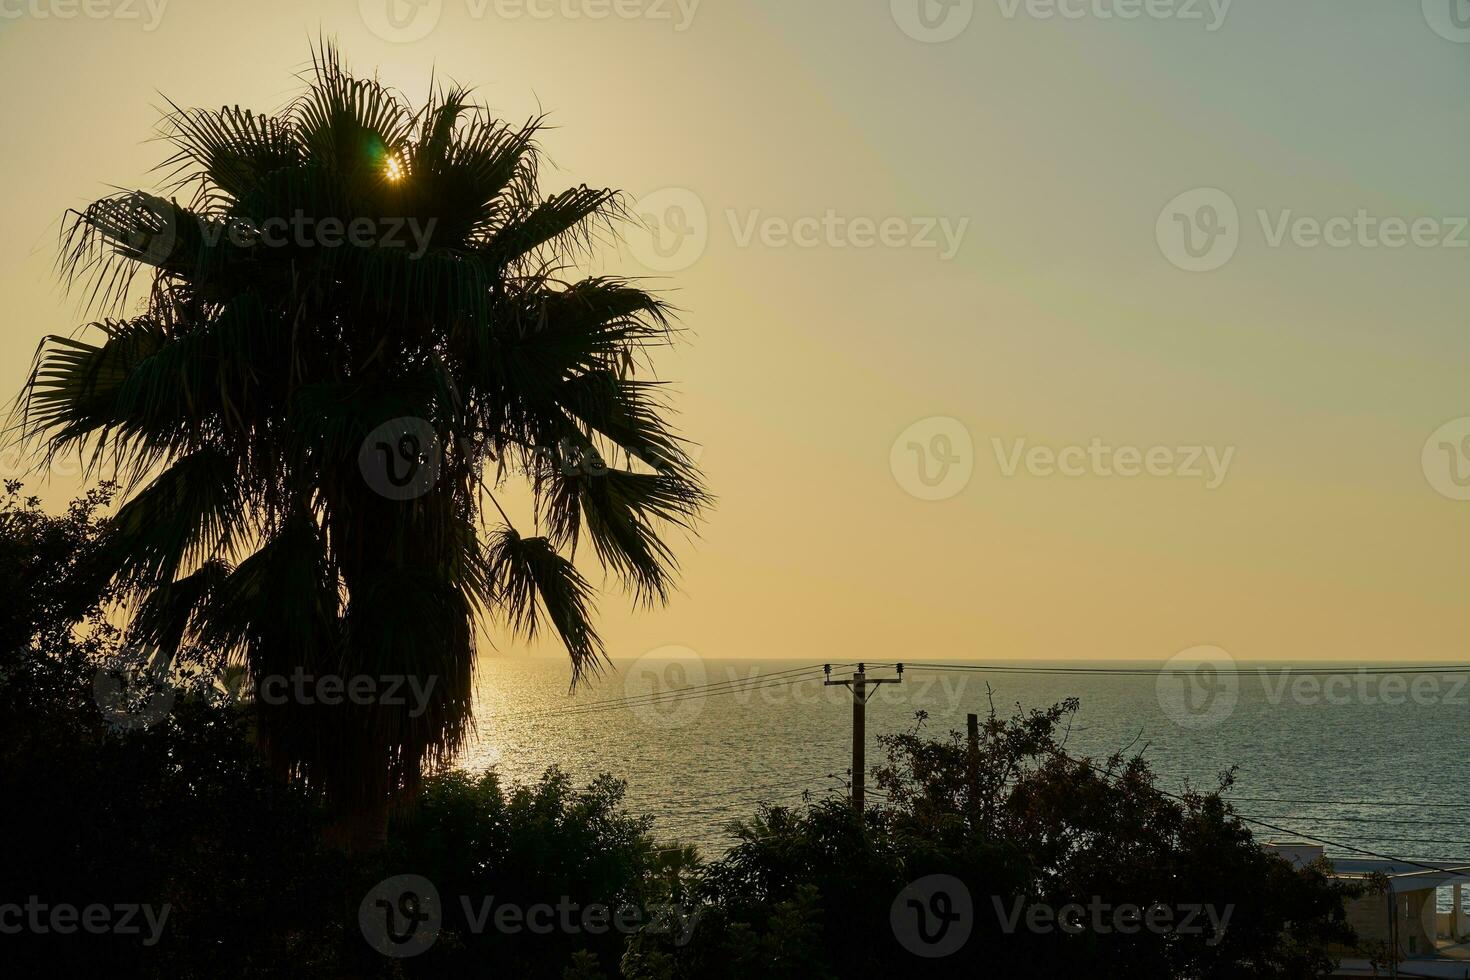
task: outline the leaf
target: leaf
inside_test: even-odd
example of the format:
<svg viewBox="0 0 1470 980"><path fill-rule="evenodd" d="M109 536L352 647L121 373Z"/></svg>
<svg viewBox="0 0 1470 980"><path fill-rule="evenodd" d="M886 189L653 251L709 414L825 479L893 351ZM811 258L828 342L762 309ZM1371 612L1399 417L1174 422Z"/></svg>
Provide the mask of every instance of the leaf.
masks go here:
<svg viewBox="0 0 1470 980"><path fill-rule="evenodd" d="M572 563L557 553L545 537L525 538L506 525L494 533L486 549L486 578L495 603L504 611L514 629L530 640L537 635L543 610L566 647L572 661L574 685L586 671L599 672L605 660L605 652L601 639L592 624L592 588Z"/></svg>

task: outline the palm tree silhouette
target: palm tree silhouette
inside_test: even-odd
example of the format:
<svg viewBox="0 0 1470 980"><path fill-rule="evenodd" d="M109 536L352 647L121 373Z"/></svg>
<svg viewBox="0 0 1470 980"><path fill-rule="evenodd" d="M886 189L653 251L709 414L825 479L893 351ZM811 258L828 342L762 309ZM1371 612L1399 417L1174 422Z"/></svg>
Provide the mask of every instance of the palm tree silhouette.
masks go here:
<svg viewBox="0 0 1470 980"><path fill-rule="evenodd" d="M691 529L709 500L656 382L637 376L648 349L672 338L669 308L626 279L577 276L569 270L626 216L617 192L580 187L543 197L538 188L540 117L516 127L497 120L460 87L434 85L418 110L384 84L348 73L332 43L315 47L303 94L277 114L171 108L162 134L172 145L163 198L142 192L113 195L70 215L63 234L63 278L90 291L92 308L119 311L140 271L150 288L138 315L95 322L98 340L46 337L18 406L24 431L49 459L73 451L120 477L130 496L113 521L105 573L135 596L134 634L173 657L193 643L226 649L259 682L275 675L434 679L427 709L415 717L409 704L252 699L262 747L274 765L325 795L338 841L355 848L381 838L390 802L412 798L427 768L452 756L470 727L474 638L487 613L528 637L548 622L569 651L573 684L605 659L592 619L593 587L571 560L584 537L601 563L643 606L667 599L676 562L664 536L673 527ZM529 482L541 536L521 536L495 494L510 479Z"/></svg>

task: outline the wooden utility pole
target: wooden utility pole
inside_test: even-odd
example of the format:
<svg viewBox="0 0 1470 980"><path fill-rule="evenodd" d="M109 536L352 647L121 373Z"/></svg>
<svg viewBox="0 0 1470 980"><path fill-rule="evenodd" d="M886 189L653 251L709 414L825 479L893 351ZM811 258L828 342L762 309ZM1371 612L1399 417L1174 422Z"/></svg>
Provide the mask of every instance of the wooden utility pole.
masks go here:
<svg viewBox="0 0 1470 980"><path fill-rule="evenodd" d="M831 680L831 664L824 665L825 686L846 686L851 688L853 697L852 730L852 802L855 810L861 817L865 803L865 709L870 694L868 687L902 682L903 664L897 664L898 677L867 679L864 663L859 663L856 671L850 679Z"/></svg>

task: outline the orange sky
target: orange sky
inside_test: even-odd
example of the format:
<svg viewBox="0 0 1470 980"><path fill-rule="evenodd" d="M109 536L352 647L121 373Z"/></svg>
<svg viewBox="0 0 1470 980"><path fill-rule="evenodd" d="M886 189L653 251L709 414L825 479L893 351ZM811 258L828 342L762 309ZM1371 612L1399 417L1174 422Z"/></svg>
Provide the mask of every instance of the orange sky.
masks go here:
<svg viewBox="0 0 1470 980"><path fill-rule="evenodd" d="M1074 6L1079 18L1030 16L1025 4L959 1L952 39L930 41L904 0L860 4L667 0L469 0L389 1L101 4L104 16L36 17L56 0L0 8L0 99L10 136L0 157L0 280L10 312L0 340L0 389L18 391L40 336L76 327L78 302L59 293L53 271L60 214L118 186L150 186L164 147L148 142L164 95L185 105L280 107L317 31L337 35L349 60L418 97L434 67L513 119L551 109L549 183L622 186L656 226L600 260L599 271L649 276L683 310L688 340L661 360L719 502L702 540L683 547L685 592L664 612L636 615L615 595L603 602L605 635L616 658L676 643L705 655L857 659L971 657L1158 658L1213 643L1239 658L1462 658L1470 461L1466 252L1470 209L1470 42L1414 4L1351 0L1227 6L1223 18L1103 18L1108 2ZM54 504L76 489L74 473L56 472L44 490Z"/></svg>

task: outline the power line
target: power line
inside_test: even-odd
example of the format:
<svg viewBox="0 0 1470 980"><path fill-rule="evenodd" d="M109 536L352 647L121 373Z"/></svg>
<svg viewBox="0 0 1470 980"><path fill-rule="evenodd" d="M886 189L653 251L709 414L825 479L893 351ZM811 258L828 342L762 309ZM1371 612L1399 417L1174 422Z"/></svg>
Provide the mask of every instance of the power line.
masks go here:
<svg viewBox="0 0 1470 980"><path fill-rule="evenodd" d="M1464 877L1470 877L1470 870L1451 870L1398 857L1313 835L1297 830L1268 822L1259 818L1246 817L1237 813L1236 817L1243 822L1265 827L1280 833L1289 834L1306 840L1383 860L1405 864L1431 871L1442 872ZM1091 768L1110 779L1120 778L1115 774L1084 759L1078 759L1058 750L1062 757ZM1151 790L1169 798L1188 803L1185 798L1152 785ZM1462 843L1452 841L1444 843Z"/></svg>
<svg viewBox="0 0 1470 980"><path fill-rule="evenodd" d="M482 720L549 716L563 717L624 708L632 708L672 703L693 698L745 692L797 682L800 678L794 675L814 674L821 669L814 666L780 671L660 692L554 707L481 715Z"/></svg>
<svg viewBox="0 0 1470 980"><path fill-rule="evenodd" d="M758 678L751 681L729 682L731 686L718 690L688 690L684 689L659 695L630 699L601 707L582 709L552 710L547 714L563 717L598 713L622 708L633 709L644 707L655 707L691 700L699 700L729 694L741 694L781 687L800 682L807 678L789 677L785 678Z"/></svg>
<svg viewBox="0 0 1470 980"><path fill-rule="evenodd" d="M1249 814L1267 819L1305 820L1311 822L1338 822L1363 823L1377 825L1410 825L1440 827L1465 827L1470 825L1450 823L1441 821L1353 816L1319 816L1296 814L1284 815L1262 814Z"/></svg>
<svg viewBox="0 0 1470 980"><path fill-rule="evenodd" d="M1429 839L1423 838L1357 834L1353 839L1360 840L1393 843L1415 843L1452 844L1464 846L1470 846L1470 839L1463 838L1459 839ZM1238 815L1242 820L1249 819L1242 815Z"/></svg>
<svg viewBox="0 0 1470 980"><path fill-rule="evenodd" d="M1339 667L1309 667L1233 664L1223 665L1201 664L1198 669L1221 674L1251 674L1288 673L1298 676L1389 676L1403 674L1457 674L1470 673L1470 665L1431 664L1427 665ZM1189 674L1195 672L1195 667L1170 667L1163 665L1152 667L1098 667L1038 666L950 663L906 663L907 668L935 671L1070 675L1153 676L1163 674Z"/></svg>
<svg viewBox="0 0 1470 980"><path fill-rule="evenodd" d="M606 706L609 710L622 706L637 706L669 700L682 700L689 697L710 696L728 693L739 693L750 684L761 684L765 686L780 686L785 683L796 683L806 678L797 675L813 674L822 668L814 665L773 672L769 674L757 674L744 678L734 678L708 684L626 697L615 698L572 706L568 709L556 708L538 709L525 713L538 714L564 714L569 710L575 712ZM779 684L764 684L784 677L788 678Z"/></svg>
<svg viewBox="0 0 1470 980"><path fill-rule="evenodd" d="M573 703L563 707L539 708L488 716L501 718L564 712L568 710L585 710L605 706L614 707L676 695L693 694L730 686L774 679L782 676L811 673L818 669L814 666L777 671L770 674L759 674L744 678L735 678L682 688L631 696L622 696L589 702Z"/></svg>
<svg viewBox="0 0 1470 980"><path fill-rule="evenodd" d="M1338 800L1313 800L1245 797L1228 797L1227 802L1242 802L1311 805L1403 807L1428 808L1453 808L1461 810L1466 809L1466 803L1428 802L1352 801Z"/></svg>
<svg viewBox="0 0 1470 980"><path fill-rule="evenodd" d="M561 706L500 713L481 716L483 720L551 716L562 717L619 708L674 703L691 698L757 690L780 685L766 684L787 676L793 684L799 675L811 674L820 668L812 665L667 691ZM907 666L934 672L1007 673L1057 675L1151 676L1171 672L1166 667L1145 668L1030 667L1024 666L953 663L907 664ZM1356 674L1379 676L1407 673L1470 673L1470 665L1407 665L1399 667L1315 668L1250 668L1240 665L1215 668L1219 673L1288 672L1298 675L1345 675ZM874 664L873 667L893 667L897 664ZM835 667L850 667L856 662L846 662Z"/></svg>
<svg viewBox="0 0 1470 980"><path fill-rule="evenodd" d="M822 779L840 779L837 773L824 773L801 779L755 787L739 787L692 797L683 797L670 801L664 801L665 805L679 805L706 802L710 800L750 792L768 792L774 790L791 790L803 787L803 791L821 789L811 785Z"/></svg>

